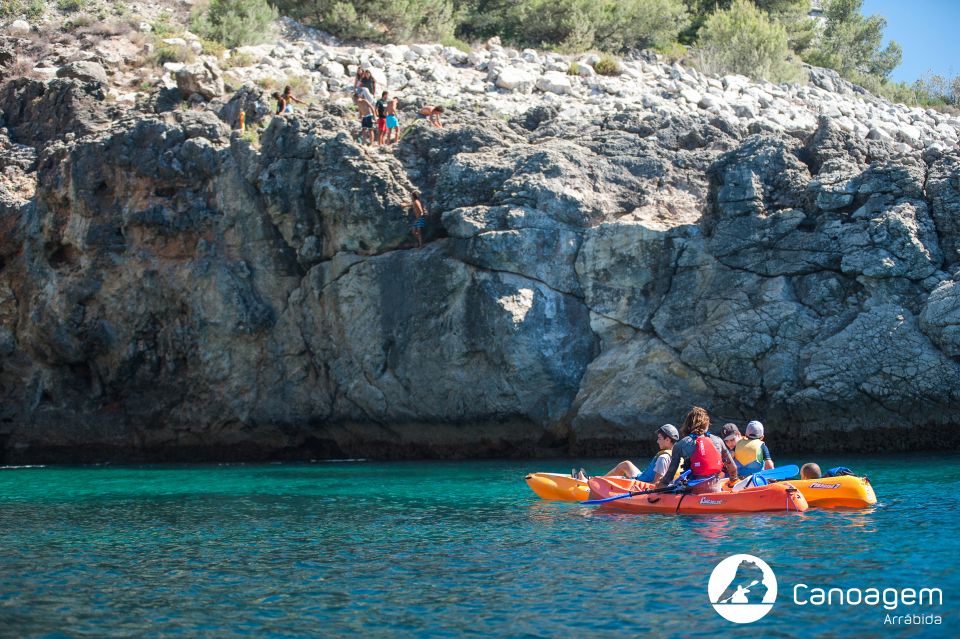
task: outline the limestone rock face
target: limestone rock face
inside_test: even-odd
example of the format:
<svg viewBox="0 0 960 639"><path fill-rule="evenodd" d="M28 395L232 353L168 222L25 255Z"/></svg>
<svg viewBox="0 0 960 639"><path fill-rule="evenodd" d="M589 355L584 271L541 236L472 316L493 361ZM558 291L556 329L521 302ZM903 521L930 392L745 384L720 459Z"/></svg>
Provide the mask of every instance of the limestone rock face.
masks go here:
<svg viewBox="0 0 960 639"><path fill-rule="evenodd" d="M508 118L450 115L443 129L414 126L395 148L367 148L354 142L352 112L330 102L272 119L255 144L231 130L241 109L251 121L260 97L252 87L199 111L113 111L91 82L15 80L0 88L5 131L0 148L0 462L520 455L635 452L661 423L678 423L692 404L705 405L719 421L764 420L771 446L863 451L925 445L921 426L938 425L945 446L958 445L951 426L960 422L960 297L957 270L960 158L956 150L902 148L897 141L869 140L825 117L808 132L753 126L711 110L648 114L626 109L568 128L556 107ZM412 192L419 191L428 211L420 250L410 232ZM440 48L391 50L401 58L439 56ZM713 88L742 85L733 75Z"/></svg>

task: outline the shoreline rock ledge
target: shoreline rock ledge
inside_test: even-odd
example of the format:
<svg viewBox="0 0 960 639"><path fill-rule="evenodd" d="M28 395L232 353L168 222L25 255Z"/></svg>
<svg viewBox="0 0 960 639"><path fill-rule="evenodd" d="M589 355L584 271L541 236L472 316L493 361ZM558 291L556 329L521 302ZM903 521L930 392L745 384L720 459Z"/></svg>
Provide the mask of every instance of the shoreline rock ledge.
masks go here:
<svg viewBox="0 0 960 639"><path fill-rule="evenodd" d="M449 109L445 128L414 126L392 150L360 147L343 100L331 98L296 114L272 119L256 143L230 129L212 105L191 110L161 108L159 100L134 107L108 100L102 83L89 74L47 80L17 79L0 86L0 463L641 454L664 422L677 423L692 404L705 405L720 423L760 418L778 451L870 452L960 446L960 155L955 117L924 115L930 121L897 125L900 110L871 130L843 114L856 95L835 94L836 113L763 115L770 88L747 101L754 85L743 79L737 103L726 102L723 79L703 78L699 96L655 95L573 119L541 97L569 85L554 69L551 76L498 72L499 84L516 85L508 99L529 106L509 112ZM404 205L413 189L424 193L430 212L424 248L416 249ZM817 87L775 89L814 94L825 103L827 92ZM491 105L514 88L491 88Z"/></svg>

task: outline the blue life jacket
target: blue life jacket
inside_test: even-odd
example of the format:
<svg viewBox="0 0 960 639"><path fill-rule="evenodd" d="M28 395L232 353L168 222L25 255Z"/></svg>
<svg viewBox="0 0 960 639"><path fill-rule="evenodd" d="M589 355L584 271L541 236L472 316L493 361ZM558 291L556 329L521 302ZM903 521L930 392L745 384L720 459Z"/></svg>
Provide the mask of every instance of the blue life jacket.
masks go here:
<svg viewBox="0 0 960 639"><path fill-rule="evenodd" d="M636 480L649 483L654 481L656 475L655 470L656 463L661 455L667 455L668 457L672 455L671 451L667 450L661 450L653 456L648 465L641 474L636 477Z"/></svg>
<svg viewBox="0 0 960 639"><path fill-rule="evenodd" d="M855 474L853 471L846 467L840 466L828 470L823 476L825 478L829 477L833 477L851 475Z"/></svg>
<svg viewBox="0 0 960 639"><path fill-rule="evenodd" d="M743 465L740 461L734 459L738 472L739 476L743 477L754 474L763 470L764 464L758 461L754 461Z"/></svg>

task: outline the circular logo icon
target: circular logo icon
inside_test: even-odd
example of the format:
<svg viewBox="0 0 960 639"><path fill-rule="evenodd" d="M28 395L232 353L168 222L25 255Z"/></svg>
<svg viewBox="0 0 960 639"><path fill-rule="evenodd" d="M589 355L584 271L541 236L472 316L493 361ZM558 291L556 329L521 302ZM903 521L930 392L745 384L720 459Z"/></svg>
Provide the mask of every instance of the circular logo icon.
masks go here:
<svg viewBox="0 0 960 639"><path fill-rule="evenodd" d="M742 624L755 622L763 617L771 610L776 599L778 586L775 575L768 564L755 556L744 554L738 554L725 558L714 568L708 583L708 593L709 599L717 613L729 621Z"/></svg>

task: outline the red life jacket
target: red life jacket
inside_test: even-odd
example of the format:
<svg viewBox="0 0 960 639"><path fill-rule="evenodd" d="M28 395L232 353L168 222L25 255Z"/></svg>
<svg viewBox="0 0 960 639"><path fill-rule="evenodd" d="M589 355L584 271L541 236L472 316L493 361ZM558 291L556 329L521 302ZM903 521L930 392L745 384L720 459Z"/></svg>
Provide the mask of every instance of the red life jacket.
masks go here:
<svg viewBox="0 0 960 639"><path fill-rule="evenodd" d="M701 478L719 473L723 467L720 454L710 438L707 436L698 436L694 443L695 449L690 458L690 466L693 476Z"/></svg>

